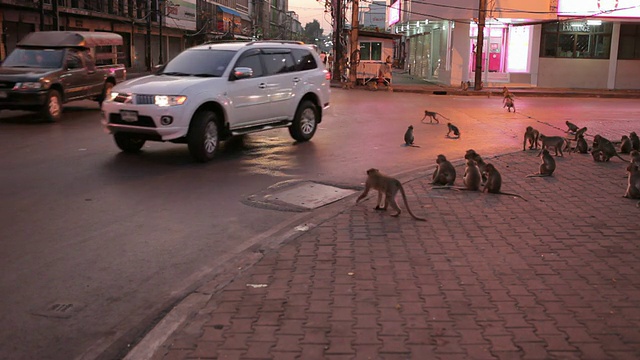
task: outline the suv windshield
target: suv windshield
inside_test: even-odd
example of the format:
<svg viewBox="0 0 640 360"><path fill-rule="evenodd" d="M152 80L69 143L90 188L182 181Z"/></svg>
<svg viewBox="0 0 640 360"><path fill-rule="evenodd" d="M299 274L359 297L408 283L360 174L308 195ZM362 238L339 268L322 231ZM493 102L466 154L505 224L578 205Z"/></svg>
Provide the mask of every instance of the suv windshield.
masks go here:
<svg viewBox="0 0 640 360"><path fill-rule="evenodd" d="M222 50L198 49L184 51L171 60L158 74L172 75L177 76L201 76L220 77L227 67L230 61L236 53L236 51Z"/></svg>
<svg viewBox="0 0 640 360"><path fill-rule="evenodd" d="M18 67L41 68L61 68L64 51L63 49L38 49L16 48L5 60L2 64L3 67Z"/></svg>

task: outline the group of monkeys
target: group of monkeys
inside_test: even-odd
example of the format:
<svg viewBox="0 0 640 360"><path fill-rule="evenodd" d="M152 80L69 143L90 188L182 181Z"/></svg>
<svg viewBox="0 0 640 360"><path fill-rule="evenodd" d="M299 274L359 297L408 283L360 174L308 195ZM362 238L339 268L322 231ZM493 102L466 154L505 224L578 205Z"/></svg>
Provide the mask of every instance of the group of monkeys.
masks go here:
<svg viewBox="0 0 640 360"><path fill-rule="evenodd" d="M527 201L524 197L517 194L501 192L502 178L500 173L493 164L484 162L481 156L472 148L465 152L466 165L463 177L464 187L454 187L456 176L455 168L442 154L438 155L436 160L437 166L432 177L431 185L434 185L433 189L450 189L476 191L489 192L487 193L515 196ZM400 192L408 212L416 220L427 221L423 218L417 217L410 209L405 192L399 180L383 174L378 169L372 168L367 171L367 178L364 191L357 199L356 204L367 196L370 190L378 190L378 195L375 210L385 210L389 204L396 212L390 216L399 216L401 211L395 199L396 195Z"/></svg>
<svg viewBox="0 0 640 360"><path fill-rule="evenodd" d="M622 136L619 147L619 153L630 154L630 160L626 160L620 156L613 142L598 134L594 136L591 149L584 138L588 127L580 128L569 121L565 121L568 128L566 132L574 135L573 139L557 136L545 136L531 126L527 127L524 134L523 151L525 151L527 143L529 143L529 149L538 149L539 144L541 150L538 155L542 158L539 173L529 176L551 176L556 168L555 161L546 148L553 148L556 156L563 156L562 150L571 149L571 140L576 141L576 145L572 151L584 154L590 153L595 162L608 162L611 158L616 157L629 163L626 169L628 173L628 182L627 189L623 197L633 199L640 199L640 139L635 132ZM640 201L636 204L640 208Z"/></svg>
<svg viewBox="0 0 640 360"><path fill-rule="evenodd" d="M501 192L502 178L500 173L493 164L485 162L475 150L470 149L463 155L466 163L463 178L464 187L455 187L456 173L455 168L442 154L438 155L436 160L437 166L432 176L432 189L448 189L477 191L514 196L527 201L524 197L517 194ZM378 197L375 210L385 210L390 205L396 212L392 216L399 216L401 211L395 199L398 192L400 192L408 212L415 220L426 221L426 219L416 216L410 209L405 192L401 183L398 179L382 174L378 169L372 168L366 171L367 177L363 193L357 198L356 203L364 199L372 189L378 191ZM528 175L527 177L537 177L552 176L557 164L548 149L554 149L554 156L563 156L563 150L571 150L570 139L560 136L546 136L529 125L524 133L523 152L529 142L529 149L540 149L538 155L542 160L538 173ZM599 134L595 136L590 150L584 138L587 128L580 128L566 120L567 132L576 136L573 140L577 142L573 152L587 153L589 149L595 162L607 162L614 156L627 161L619 155L613 143ZM628 185L624 198L640 199L640 140L636 132L631 132L629 136L623 135L620 143L620 153L628 153L632 156L626 169L628 173ZM406 146L414 146L413 127L409 126L404 138ZM438 123L435 115L443 115L433 112L425 111L425 118L429 116ZM454 127L454 134L459 136L460 132ZM448 123L450 132L452 125ZM636 204L640 208L640 201Z"/></svg>
<svg viewBox="0 0 640 360"><path fill-rule="evenodd" d="M425 110L424 116L421 120L422 123L426 123L425 119L429 118L429 124L431 124L435 121L436 124L439 124L438 115L448 120L450 119L441 114L433 111ZM421 147L414 144L415 138L413 132L414 129L412 125L410 125L405 132L404 137L404 146ZM453 133L455 139L460 139L461 133L458 127L449 122L447 124L448 131L445 137L451 137L451 133Z"/></svg>

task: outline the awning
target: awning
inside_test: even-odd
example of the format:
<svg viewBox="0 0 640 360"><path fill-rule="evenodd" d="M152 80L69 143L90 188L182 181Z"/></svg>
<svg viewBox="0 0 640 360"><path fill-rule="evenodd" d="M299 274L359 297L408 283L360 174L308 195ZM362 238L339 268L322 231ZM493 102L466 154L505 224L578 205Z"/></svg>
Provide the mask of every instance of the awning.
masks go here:
<svg viewBox="0 0 640 360"><path fill-rule="evenodd" d="M244 20L250 21L251 20L249 16L247 14L243 14L233 9L220 5L218 5L218 9L221 11L231 15L236 16Z"/></svg>

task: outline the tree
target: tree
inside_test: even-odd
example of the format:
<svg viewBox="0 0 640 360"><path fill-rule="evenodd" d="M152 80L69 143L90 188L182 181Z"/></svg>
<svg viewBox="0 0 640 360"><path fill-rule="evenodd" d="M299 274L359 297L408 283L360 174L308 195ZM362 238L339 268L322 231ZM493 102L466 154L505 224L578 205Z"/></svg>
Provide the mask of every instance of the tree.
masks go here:
<svg viewBox="0 0 640 360"><path fill-rule="evenodd" d="M315 19L311 22L306 24L304 30L304 43L315 44L317 43L316 39L320 39L323 33L323 29L320 27L320 23Z"/></svg>

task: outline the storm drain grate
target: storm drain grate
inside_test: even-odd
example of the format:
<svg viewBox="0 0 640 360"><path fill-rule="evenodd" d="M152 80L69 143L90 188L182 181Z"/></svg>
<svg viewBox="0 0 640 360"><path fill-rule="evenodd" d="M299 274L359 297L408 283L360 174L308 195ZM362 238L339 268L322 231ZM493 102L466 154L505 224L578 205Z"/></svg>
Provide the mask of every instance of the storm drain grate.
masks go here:
<svg viewBox="0 0 640 360"><path fill-rule="evenodd" d="M83 304L76 303L65 301L57 301L52 303L47 306L42 310L34 313L36 315L47 317L62 318L68 318L72 316L77 313L85 307Z"/></svg>

